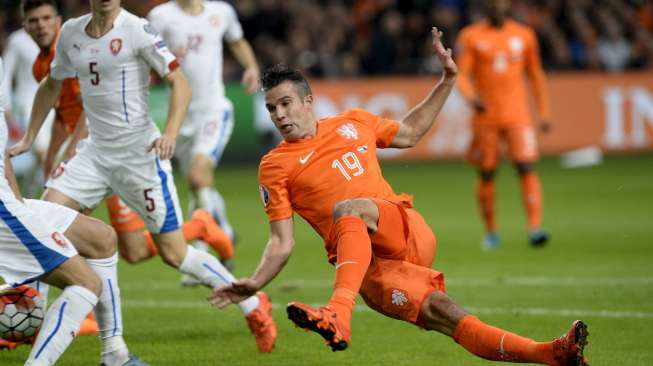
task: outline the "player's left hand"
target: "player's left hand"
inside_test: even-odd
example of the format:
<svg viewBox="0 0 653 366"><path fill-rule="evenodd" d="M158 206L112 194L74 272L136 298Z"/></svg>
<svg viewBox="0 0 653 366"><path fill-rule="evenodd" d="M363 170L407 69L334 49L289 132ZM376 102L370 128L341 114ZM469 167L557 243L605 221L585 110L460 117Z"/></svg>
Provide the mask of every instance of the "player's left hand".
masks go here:
<svg viewBox="0 0 653 366"><path fill-rule="evenodd" d="M259 288L253 279L245 278L236 281L229 285L214 289L208 299L211 304L212 305L219 308L223 308L229 305L238 303L256 294Z"/></svg>
<svg viewBox="0 0 653 366"><path fill-rule="evenodd" d="M154 140L148 152L154 150L161 160L166 160L172 158L175 150L176 144L175 139L170 137L163 135L158 138Z"/></svg>
<svg viewBox="0 0 653 366"><path fill-rule="evenodd" d="M436 27L432 27L432 35L433 39L432 44L433 49L436 55L442 64L445 75L451 77L456 76L458 72L458 68L452 57L452 53L453 53L451 48L446 48L442 42L442 37L443 33Z"/></svg>
<svg viewBox="0 0 653 366"><path fill-rule="evenodd" d="M245 70L242 77L241 83L243 87L248 94L252 94L258 90L259 84L260 73L257 67L250 67Z"/></svg>
<svg viewBox="0 0 653 366"><path fill-rule="evenodd" d="M541 120L539 124L539 128L541 132L546 133L548 133L551 129L551 125L550 121L546 120Z"/></svg>

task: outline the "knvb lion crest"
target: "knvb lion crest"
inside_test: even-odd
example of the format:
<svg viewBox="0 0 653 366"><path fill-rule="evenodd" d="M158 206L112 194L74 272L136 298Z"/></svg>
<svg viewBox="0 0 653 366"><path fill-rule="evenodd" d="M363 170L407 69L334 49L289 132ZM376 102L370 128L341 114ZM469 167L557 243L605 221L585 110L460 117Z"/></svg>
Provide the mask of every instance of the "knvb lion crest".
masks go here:
<svg viewBox="0 0 653 366"><path fill-rule="evenodd" d="M405 305L408 301L408 300L404 292L401 291L396 289L393 289L391 296L392 305L393 304L397 306L401 306Z"/></svg>
<svg viewBox="0 0 653 366"><path fill-rule="evenodd" d="M116 38L117 39L112 39L110 43L110 48L111 52L114 56L118 54L121 51L122 47L122 39Z"/></svg>
<svg viewBox="0 0 653 366"><path fill-rule="evenodd" d="M348 139L358 140L358 132L357 130L352 123L346 123L338 128L337 131L339 133L344 137Z"/></svg>

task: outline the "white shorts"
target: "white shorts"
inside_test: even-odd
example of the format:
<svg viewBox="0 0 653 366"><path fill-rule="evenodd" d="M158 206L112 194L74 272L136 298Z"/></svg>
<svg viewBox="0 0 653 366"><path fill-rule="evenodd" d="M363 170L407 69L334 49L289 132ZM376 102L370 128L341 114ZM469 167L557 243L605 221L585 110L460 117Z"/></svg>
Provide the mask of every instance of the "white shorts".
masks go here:
<svg viewBox="0 0 653 366"><path fill-rule="evenodd" d="M79 203L83 209L93 209L110 194L115 193L144 220L149 231L156 234L169 232L179 229L183 223L180 206L169 160L160 161L154 152L148 152L146 146L129 147L109 151L98 148L86 139L79 143L75 157L69 162L58 167L47 182L46 187L57 190Z"/></svg>
<svg viewBox="0 0 653 366"><path fill-rule="evenodd" d="M188 114L185 122L177 138L175 157L178 161L182 172L185 175L189 174L190 164L193 158L197 155L204 155L210 157L215 168L217 166L228 143L232 134L234 126L233 104L229 101L225 99L219 104L221 108L216 108L210 111L196 111Z"/></svg>
<svg viewBox="0 0 653 366"><path fill-rule="evenodd" d="M5 193L0 201L0 276L8 283L14 286L30 282L53 270L77 253L73 245L63 234L75 219L78 213L66 207L52 203L36 200L27 200L23 203Z"/></svg>

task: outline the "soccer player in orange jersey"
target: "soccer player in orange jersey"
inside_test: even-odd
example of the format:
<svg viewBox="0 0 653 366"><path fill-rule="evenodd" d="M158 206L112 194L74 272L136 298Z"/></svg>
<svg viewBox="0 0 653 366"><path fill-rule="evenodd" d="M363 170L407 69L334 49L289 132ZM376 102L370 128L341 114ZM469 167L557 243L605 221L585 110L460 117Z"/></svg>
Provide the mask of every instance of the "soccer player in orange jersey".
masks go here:
<svg viewBox="0 0 653 366"><path fill-rule="evenodd" d="M583 349L586 343L587 327L577 320L567 334L550 342L539 342L487 325L460 307L446 294L443 274L431 269L435 253L435 236L423 218L413 207L412 197L404 194L396 195L382 176L376 153L376 148L406 148L414 146L430 128L455 83L457 70L449 49L445 49L441 42L442 33L433 28L433 50L444 66L443 77L430 93L399 122L385 119L362 110L349 110L340 115L317 121L313 111L313 98L309 85L302 75L281 65L267 70L262 77L266 106L284 141L261 160L259 171L260 193L270 224L270 237L258 268L252 276L215 290L211 300L218 308L237 302L263 288L282 270L293 249L293 212L299 213L324 240L329 262L335 266L335 285L329 304L318 309L295 301L287 306L288 317L298 326L319 333L334 351L346 349L350 342L350 320L355 299L359 293L371 308L385 315L412 323L423 329L438 331L450 337L477 356L496 361L530 362L552 365L586 365Z"/></svg>
<svg viewBox="0 0 653 366"><path fill-rule="evenodd" d="M538 158L535 132L531 122L524 79L525 74L530 79L537 104L542 131L548 130L550 117L549 102L544 75L540 62L538 46L535 34L531 29L508 18L511 0L489 0L488 5L488 18L463 29L460 34L457 46L457 60L460 70L458 87L475 110L473 122L473 138L468 154L468 160L477 167L479 173L477 193L480 209L485 225L486 235L483 241L484 248L493 249L499 244L494 208L495 204L494 178L501 140L507 143L508 154L520 177L522 196L526 209L530 243L534 246L544 245L549 237L541 227L542 196L539 178L533 167Z"/></svg>

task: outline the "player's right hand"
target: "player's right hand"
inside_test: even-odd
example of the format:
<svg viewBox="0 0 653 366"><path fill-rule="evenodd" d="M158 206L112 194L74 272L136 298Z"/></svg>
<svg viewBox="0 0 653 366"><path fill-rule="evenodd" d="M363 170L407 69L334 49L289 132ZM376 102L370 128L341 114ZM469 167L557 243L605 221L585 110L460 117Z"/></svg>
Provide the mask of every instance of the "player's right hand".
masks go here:
<svg viewBox="0 0 653 366"><path fill-rule="evenodd" d="M208 299L211 304L212 305L219 308L223 308L229 305L238 303L256 294L256 292L260 289L253 279L245 278L236 281L228 285L214 289Z"/></svg>
<svg viewBox="0 0 653 366"><path fill-rule="evenodd" d="M22 139L8 149L9 156L12 157L17 156L27 151L31 148L32 142L28 141L25 136Z"/></svg>

